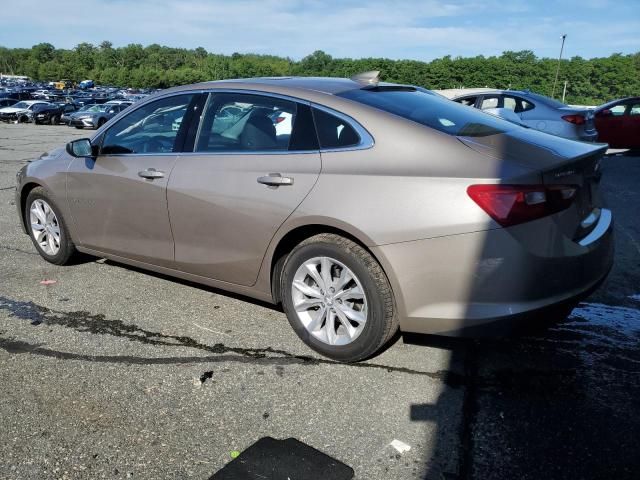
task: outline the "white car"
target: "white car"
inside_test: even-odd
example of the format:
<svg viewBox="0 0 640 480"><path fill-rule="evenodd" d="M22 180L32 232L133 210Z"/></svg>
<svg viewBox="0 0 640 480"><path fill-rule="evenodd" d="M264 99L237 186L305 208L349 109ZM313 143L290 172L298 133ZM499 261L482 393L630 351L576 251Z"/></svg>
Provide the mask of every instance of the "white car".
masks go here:
<svg viewBox="0 0 640 480"><path fill-rule="evenodd" d="M42 104L49 105L49 102L35 100L30 100L28 101L21 101L11 106L2 108L0 110L0 120L5 122L22 123L31 122L31 115L34 105Z"/></svg>
<svg viewBox="0 0 640 480"><path fill-rule="evenodd" d="M284 111L280 111L272 117L276 131L276 136L285 135L290 135L292 130L292 114Z"/></svg>
<svg viewBox="0 0 640 480"><path fill-rule="evenodd" d="M512 121L543 132L575 140L594 142L597 138L597 132L595 127L593 110L580 107L571 107L551 98L526 90L522 91L514 90L499 90L483 88L477 89L464 89L442 90L436 92L458 103L477 108Z"/></svg>

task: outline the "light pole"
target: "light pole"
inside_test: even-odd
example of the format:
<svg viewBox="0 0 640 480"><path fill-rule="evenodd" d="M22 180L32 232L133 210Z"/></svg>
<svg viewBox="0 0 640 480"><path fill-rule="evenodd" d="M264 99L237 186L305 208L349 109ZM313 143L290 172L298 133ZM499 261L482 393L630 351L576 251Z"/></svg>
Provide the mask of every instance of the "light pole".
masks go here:
<svg viewBox="0 0 640 480"><path fill-rule="evenodd" d="M560 66L563 50L564 45L567 34L563 34L561 38L562 38L561 48L557 66L551 97L554 98L558 77Z"/></svg>

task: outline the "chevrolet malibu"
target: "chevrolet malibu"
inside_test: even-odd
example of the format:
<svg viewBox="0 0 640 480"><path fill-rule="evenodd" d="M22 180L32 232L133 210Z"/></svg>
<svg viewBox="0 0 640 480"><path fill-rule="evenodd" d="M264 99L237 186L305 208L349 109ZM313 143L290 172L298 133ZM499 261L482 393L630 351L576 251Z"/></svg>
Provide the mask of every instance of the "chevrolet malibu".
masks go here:
<svg viewBox="0 0 640 480"><path fill-rule="evenodd" d="M28 164L17 175L16 203L22 225L40 255L52 264L67 264L76 250L282 305L294 332L312 349L338 361L357 361L376 354L398 331L452 335L480 333L496 323L517 324L525 319L560 318L605 278L613 262L612 213L604 207L599 191L600 161L606 146L572 141L522 127L445 99L422 88L378 82L375 73L347 79L311 78L272 78L211 82L169 89L137 103L102 126L91 139L79 139ZM286 129L276 125L276 116L291 116ZM228 111L238 112L230 122Z"/></svg>

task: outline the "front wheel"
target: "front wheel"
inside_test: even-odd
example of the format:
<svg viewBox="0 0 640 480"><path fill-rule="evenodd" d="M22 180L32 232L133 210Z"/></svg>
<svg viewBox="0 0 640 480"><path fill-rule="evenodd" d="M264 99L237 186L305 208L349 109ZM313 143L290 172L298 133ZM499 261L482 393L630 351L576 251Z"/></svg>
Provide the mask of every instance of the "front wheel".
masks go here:
<svg viewBox="0 0 640 480"><path fill-rule="evenodd" d="M294 330L307 345L324 356L343 362L355 362L373 355L394 335L398 328L394 307L393 295L387 278L377 261L360 245L346 238L333 234L319 234L304 241L293 250L284 263L280 286L282 295L283 307Z"/></svg>
<svg viewBox="0 0 640 480"><path fill-rule="evenodd" d="M59 265L67 264L76 251L62 216L44 188L36 186L29 194L26 201L24 214L30 237L39 254L48 262Z"/></svg>

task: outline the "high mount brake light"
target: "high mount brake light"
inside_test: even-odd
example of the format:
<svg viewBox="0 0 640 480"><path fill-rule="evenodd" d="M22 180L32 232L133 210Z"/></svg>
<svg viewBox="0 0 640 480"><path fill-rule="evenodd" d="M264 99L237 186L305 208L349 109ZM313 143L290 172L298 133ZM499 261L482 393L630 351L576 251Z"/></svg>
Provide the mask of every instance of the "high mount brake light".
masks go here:
<svg viewBox="0 0 640 480"><path fill-rule="evenodd" d="M481 184L469 186L467 192L471 199L481 207L491 218L504 227L511 226L530 221L554 214L566 209L573 203L578 187L569 185L555 185L551 186L539 185L515 185Z"/></svg>
<svg viewBox="0 0 640 480"><path fill-rule="evenodd" d="M567 115L560 117L564 120L570 123L577 125L581 125L585 124L586 121L584 115L574 114L572 115Z"/></svg>

